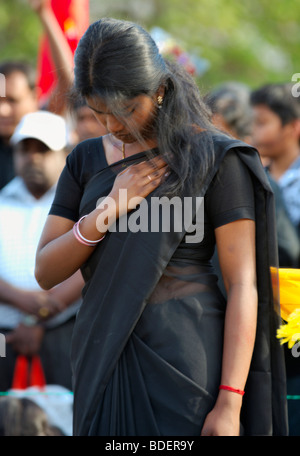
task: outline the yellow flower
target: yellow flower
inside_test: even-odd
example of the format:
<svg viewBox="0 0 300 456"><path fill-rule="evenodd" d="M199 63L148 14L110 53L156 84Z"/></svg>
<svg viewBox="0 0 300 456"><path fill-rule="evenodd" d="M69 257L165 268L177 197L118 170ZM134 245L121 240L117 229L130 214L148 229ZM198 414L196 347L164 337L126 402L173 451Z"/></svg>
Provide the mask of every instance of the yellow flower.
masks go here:
<svg viewBox="0 0 300 456"><path fill-rule="evenodd" d="M277 338L282 339L280 342L282 344L288 342L288 348L292 348L295 343L300 339L300 307L293 312L289 316L286 324L281 325L277 330Z"/></svg>

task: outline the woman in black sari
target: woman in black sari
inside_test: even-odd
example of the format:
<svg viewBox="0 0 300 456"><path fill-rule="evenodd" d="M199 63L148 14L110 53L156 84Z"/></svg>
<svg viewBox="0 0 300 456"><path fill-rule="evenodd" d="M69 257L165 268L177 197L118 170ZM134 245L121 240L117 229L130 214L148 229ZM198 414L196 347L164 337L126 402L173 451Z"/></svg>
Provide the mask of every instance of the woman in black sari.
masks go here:
<svg viewBox="0 0 300 456"><path fill-rule="evenodd" d="M215 130L194 81L184 70L164 61L151 37L140 26L127 22L104 18L91 25L79 43L75 58L75 87L108 132L106 136L85 141L77 146L68 157L37 252L36 277L42 287L51 288L81 268L86 284L73 335L72 360L74 383L74 435L154 436L165 435L286 435L285 375L281 349L276 339L276 329L279 324L278 302L272 292L270 266L276 267L277 258L272 193L256 150ZM216 243L218 249L220 264L228 297L226 303L218 287L211 260ZM276 273L272 283L276 291Z"/></svg>

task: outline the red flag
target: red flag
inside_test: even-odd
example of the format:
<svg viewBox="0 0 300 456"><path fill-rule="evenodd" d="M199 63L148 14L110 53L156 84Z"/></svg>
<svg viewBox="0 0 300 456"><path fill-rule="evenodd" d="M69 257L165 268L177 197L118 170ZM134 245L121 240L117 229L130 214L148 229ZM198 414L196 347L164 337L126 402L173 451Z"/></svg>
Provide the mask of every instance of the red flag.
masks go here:
<svg viewBox="0 0 300 456"><path fill-rule="evenodd" d="M83 34L89 26L89 0L50 0L51 7L62 30L68 42L73 55L76 49L78 42ZM37 85L40 90L40 99L42 104L49 98L50 92L54 89L56 82L56 76L55 69L51 55L50 46L46 35L43 35L41 39L38 56L37 67Z"/></svg>

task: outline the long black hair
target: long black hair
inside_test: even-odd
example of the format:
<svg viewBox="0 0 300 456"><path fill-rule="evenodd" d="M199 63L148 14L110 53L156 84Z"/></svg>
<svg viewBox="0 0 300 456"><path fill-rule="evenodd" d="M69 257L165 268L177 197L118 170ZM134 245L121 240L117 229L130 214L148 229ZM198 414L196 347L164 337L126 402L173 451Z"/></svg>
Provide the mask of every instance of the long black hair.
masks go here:
<svg viewBox="0 0 300 456"><path fill-rule="evenodd" d="M172 195L181 194L184 188L186 194L191 194L198 190L214 162L214 151L211 133L215 130L210 120L210 112L201 97L197 86L194 80L183 67L164 60L151 36L140 25L110 18L105 18L91 24L79 43L75 55L75 90L81 97L98 97L114 105L142 94L153 96L161 86L165 91L162 107L156 109L155 128L159 151L171 169L171 174L162 186L164 194Z"/></svg>

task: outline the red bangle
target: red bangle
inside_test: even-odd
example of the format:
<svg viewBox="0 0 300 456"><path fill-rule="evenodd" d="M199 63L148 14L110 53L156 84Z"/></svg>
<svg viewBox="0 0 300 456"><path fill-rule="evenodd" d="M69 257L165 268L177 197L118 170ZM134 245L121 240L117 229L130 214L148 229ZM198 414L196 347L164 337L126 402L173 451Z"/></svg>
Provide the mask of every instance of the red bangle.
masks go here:
<svg viewBox="0 0 300 456"><path fill-rule="evenodd" d="M220 385L219 388L220 391L221 389L225 390L239 394L243 396L245 393L245 391L233 388L229 386L224 385Z"/></svg>

